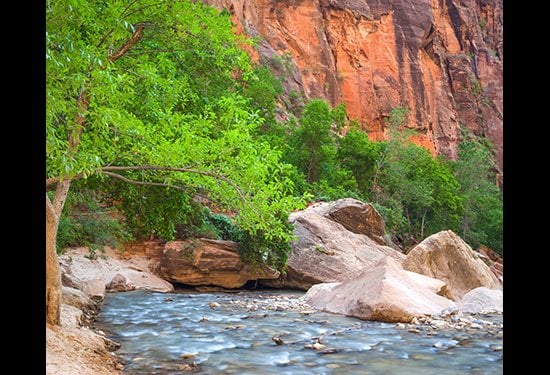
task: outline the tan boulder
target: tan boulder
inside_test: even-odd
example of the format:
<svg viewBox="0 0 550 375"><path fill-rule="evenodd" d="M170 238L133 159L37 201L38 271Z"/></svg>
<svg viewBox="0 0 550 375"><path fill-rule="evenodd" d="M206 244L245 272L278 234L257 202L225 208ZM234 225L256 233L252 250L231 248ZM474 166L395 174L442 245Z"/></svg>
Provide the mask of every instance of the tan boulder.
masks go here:
<svg viewBox="0 0 550 375"><path fill-rule="evenodd" d="M135 286L129 284L124 275L117 273L112 279L111 281L104 285L107 292L121 292L135 290Z"/></svg>
<svg viewBox="0 0 550 375"><path fill-rule="evenodd" d="M97 309L97 305L90 297L80 290L71 287L63 286L62 289L62 303L71 306L75 307L83 311L93 311Z"/></svg>
<svg viewBox="0 0 550 375"><path fill-rule="evenodd" d="M357 317L361 319L388 322L409 322L415 317L427 315L437 315L443 310L456 307L454 302L439 295L445 288L445 283L439 280L404 270L399 262L391 257L387 257L365 271L355 279L337 283L326 283L315 285L309 289L304 298L308 304L315 308L328 312Z"/></svg>
<svg viewBox="0 0 550 375"><path fill-rule="evenodd" d="M453 231L447 230L429 236L409 251L403 264L404 269L410 271L418 273L444 281L447 285L446 296L456 301L462 298L467 292L478 287L484 286L491 289L501 289L501 283L476 252L457 235Z"/></svg>
<svg viewBox="0 0 550 375"><path fill-rule="evenodd" d="M292 251L289 256L286 275L277 280L262 281L262 284L273 287L281 287L304 290L308 290L311 286L320 283L344 281L351 279L368 267L387 257L391 257L399 262L405 260L405 255L387 246L381 245L366 235L352 232L343 225L337 222L330 216L330 212L344 212L340 210L331 210L332 204L322 203L310 207L302 211L292 213L289 218L290 222L294 224L294 232L296 239L292 244Z"/></svg>
<svg viewBox="0 0 550 375"><path fill-rule="evenodd" d="M253 269L242 261L237 251L238 243L230 241L226 241L203 239L196 239L184 241L173 241L166 243L160 263L160 270L162 277L169 281L194 286L216 286L230 289L241 288L248 280L267 279L275 279L279 277L279 272L266 267Z"/></svg>
<svg viewBox="0 0 550 375"><path fill-rule="evenodd" d="M385 223L383 218L373 206L352 198L345 198L330 202L324 202L312 206L312 210L325 217L329 218L338 223L342 224L345 228L351 232L359 234L364 234L379 244L386 245L385 234Z"/></svg>

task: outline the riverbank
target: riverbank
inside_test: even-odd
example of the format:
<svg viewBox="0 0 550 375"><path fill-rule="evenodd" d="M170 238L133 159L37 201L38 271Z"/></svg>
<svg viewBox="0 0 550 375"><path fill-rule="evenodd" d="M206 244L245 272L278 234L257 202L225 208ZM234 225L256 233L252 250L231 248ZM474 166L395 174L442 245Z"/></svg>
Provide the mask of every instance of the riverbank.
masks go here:
<svg viewBox="0 0 550 375"><path fill-rule="evenodd" d="M174 287L154 274L155 262L144 256L120 253L108 249L104 257L93 260L86 258L88 252L86 248L74 248L60 256L64 282L79 288L64 287L62 310L62 324L58 327L47 327L46 357L47 375L63 375L122 374L124 366L133 366L133 357L122 358L131 350L122 339L123 347L117 351L120 345L105 336L113 337L111 332L103 333L94 321L100 308L109 309L109 304L103 306L103 300L109 288L113 291L143 290L151 295L150 311L161 310L171 305L182 304L175 310L167 311L165 317L169 319L195 319L190 327L216 325L214 330L202 338L207 341L219 338L220 332L234 331L242 336L250 323L285 316L292 317L291 324L299 325L298 330L308 330L322 342L325 338L330 344L332 333L369 326L371 322L355 320L356 324L336 326L333 331L324 331L328 320L342 320L349 319L314 310L305 300L303 292L271 289L225 293L219 288L204 287L197 290L178 290L167 295L149 292L170 292ZM502 357L502 314L481 314L473 315L457 310L436 317L419 317L408 323L380 323L383 328L393 330L387 337L402 336L411 342L422 342L434 351L451 352L488 338L494 341L486 345L487 356L498 362ZM310 338L294 337L291 329L287 335L280 336L275 325L272 333L257 338L251 349L259 345L265 345L262 350L271 355L278 352L277 346L299 346L303 350L317 350ZM133 319L140 315L132 304L134 292L120 294L121 298L128 298L129 308L127 312L119 312L116 319ZM152 336L165 334L172 327L167 323L149 329ZM199 311L195 310L186 315L184 308L198 300L204 301ZM407 355L417 358L424 358L427 353L410 351ZM182 371L197 371L196 366L176 367ZM331 350L348 350L328 347ZM389 339L381 337L380 343ZM210 366L210 360L205 361L205 365ZM227 361L231 361L229 349ZM211 356L223 356L221 352ZM146 317L151 312L143 312ZM180 359L177 366L183 365ZM185 343L187 338L179 340Z"/></svg>
<svg viewBox="0 0 550 375"><path fill-rule="evenodd" d="M115 352L121 345L108 339L102 331L93 328L93 323L101 307L104 296L109 291L120 291L137 289L160 292L173 292L173 285L159 278L153 271L155 264L149 257L125 254L108 248L95 259L89 259L90 253L86 247L68 249L59 259L62 271L63 286L63 298L61 306L61 324L57 326L46 326L46 375L118 375L122 373L123 366L120 359Z"/></svg>
<svg viewBox="0 0 550 375"><path fill-rule="evenodd" d="M114 352L120 345L110 340L100 333L89 327L85 321L84 311L64 303L61 307L61 326L46 326L46 375L67 375L71 374L86 375L95 375L99 374L112 375L122 374L123 365Z"/></svg>

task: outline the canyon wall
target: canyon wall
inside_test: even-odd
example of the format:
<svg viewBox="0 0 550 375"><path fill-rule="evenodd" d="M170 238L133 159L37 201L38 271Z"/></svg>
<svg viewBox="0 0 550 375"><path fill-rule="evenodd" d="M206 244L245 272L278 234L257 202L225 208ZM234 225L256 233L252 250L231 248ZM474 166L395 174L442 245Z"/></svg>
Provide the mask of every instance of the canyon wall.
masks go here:
<svg viewBox="0 0 550 375"><path fill-rule="evenodd" d="M462 127L468 128L478 135L486 137L496 145L496 162L502 170L503 122L503 78L502 74L503 54L503 0L204 0L211 5L227 9L233 16L240 30L259 39L257 57L285 77L287 107L300 96L307 98L324 98L334 106L345 101L350 118L357 118L371 139L385 139L389 133L385 121L393 108L400 106L410 108L409 126L417 130L414 141L436 153L455 158Z"/></svg>

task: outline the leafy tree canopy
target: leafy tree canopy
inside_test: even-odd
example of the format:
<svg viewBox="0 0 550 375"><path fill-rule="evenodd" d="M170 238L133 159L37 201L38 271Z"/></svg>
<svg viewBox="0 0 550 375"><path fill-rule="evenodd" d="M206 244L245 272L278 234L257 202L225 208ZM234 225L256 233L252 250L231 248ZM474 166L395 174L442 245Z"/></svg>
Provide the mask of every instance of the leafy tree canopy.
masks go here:
<svg viewBox="0 0 550 375"><path fill-rule="evenodd" d="M268 239L289 240L290 233L282 214L303 206L303 198L293 196L293 182L289 177L290 165L281 162L281 151L252 136L264 122L263 111L267 105L259 96L257 86L263 72L256 67L241 47L250 41L235 35L228 13L191 1L67 0L47 1L46 67L47 71L47 186L65 180L90 177L107 186L107 176L137 186L154 185L175 188L190 196L198 194L236 212L235 222L252 236L259 232ZM172 223L156 221L157 229L169 236ZM119 186L115 191L122 197L127 191ZM141 197L129 195L132 200Z"/></svg>

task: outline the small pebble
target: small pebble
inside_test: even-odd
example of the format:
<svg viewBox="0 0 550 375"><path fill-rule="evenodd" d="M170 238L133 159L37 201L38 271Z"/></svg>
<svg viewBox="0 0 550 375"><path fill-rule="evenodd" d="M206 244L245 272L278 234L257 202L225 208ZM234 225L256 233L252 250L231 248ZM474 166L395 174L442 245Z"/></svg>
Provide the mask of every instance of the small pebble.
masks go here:
<svg viewBox="0 0 550 375"><path fill-rule="evenodd" d="M220 307L220 304L216 302L212 302L208 305L212 308L216 308Z"/></svg>
<svg viewBox="0 0 550 375"><path fill-rule="evenodd" d="M321 344L318 342L317 342L312 345L312 347L313 349L318 350L324 349L326 346L322 344Z"/></svg>
<svg viewBox="0 0 550 375"><path fill-rule="evenodd" d="M273 336L272 338L272 342L273 341L278 345L283 345L284 343L284 341L277 336Z"/></svg>

